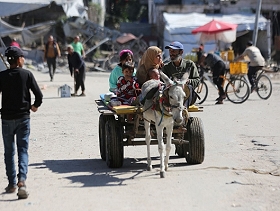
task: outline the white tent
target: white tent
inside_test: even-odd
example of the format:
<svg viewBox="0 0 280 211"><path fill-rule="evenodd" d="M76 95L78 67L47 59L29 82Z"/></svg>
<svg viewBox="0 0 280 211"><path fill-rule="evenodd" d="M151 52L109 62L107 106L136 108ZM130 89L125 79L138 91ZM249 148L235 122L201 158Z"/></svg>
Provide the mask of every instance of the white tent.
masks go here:
<svg viewBox="0 0 280 211"><path fill-rule="evenodd" d="M254 30L255 22L255 14L233 14L227 15L223 14L203 14L199 13L179 14L164 13L163 16L165 24L164 33L164 46L169 45L173 41L177 41L181 42L184 46L184 52L186 53L191 52L192 48L197 48L199 45L199 38L195 35L191 33L192 30L209 22L214 19L234 24L238 24L237 31L237 37L242 35L250 31ZM259 30L266 30L268 21L262 15L259 18L259 25L258 23ZM205 45L205 50L208 51L215 50L216 46L215 41L211 42L207 42ZM168 51L164 50L165 55L168 55Z"/></svg>

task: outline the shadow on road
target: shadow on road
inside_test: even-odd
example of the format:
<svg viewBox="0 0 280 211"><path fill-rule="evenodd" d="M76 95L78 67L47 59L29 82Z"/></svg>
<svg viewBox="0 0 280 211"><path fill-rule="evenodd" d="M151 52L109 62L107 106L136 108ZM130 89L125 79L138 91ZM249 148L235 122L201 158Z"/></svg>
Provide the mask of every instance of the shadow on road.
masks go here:
<svg viewBox="0 0 280 211"><path fill-rule="evenodd" d="M146 171L146 158L141 158L137 159L133 158L125 158L124 160L123 167L119 168L108 168L105 161L103 161L100 159L82 159L60 160L46 160L42 163L37 163L31 164L28 166L38 169L42 169L46 168L50 170L54 173L63 174L68 174L70 173L74 175L63 177L70 180L74 183L82 183L83 187L106 186L116 186L125 185L124 181L133 179L141 177L145 177L154 176L154 173L147 175L142 173ZM170 163L170 167L182 167L187 165L187 163L175 162ZM159 169L159 164L154 164L153 168ZM159 160L159 157L153 157L152 160ZM171 157L170 159L178 158L177 156Z"/></svg>

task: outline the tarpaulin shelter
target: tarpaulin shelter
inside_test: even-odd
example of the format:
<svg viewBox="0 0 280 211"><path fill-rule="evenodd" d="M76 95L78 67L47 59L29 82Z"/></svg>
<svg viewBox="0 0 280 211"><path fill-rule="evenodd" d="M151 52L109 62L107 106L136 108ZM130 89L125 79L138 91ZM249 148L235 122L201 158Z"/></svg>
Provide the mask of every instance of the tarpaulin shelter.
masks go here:
<svg viewBox="0 0 280 211"><path fill-rule="evenodd" d="M24 0L26 1L18 0L0 0L0 17L4 17L23 13L38 9L49 5L52 3L54 3L58 5L61 5L67 17L76 16L81 17L85 17L85 15L87 19L87 14L85 11L83 0L30 0Z"/></svg>
<svg viewBox="0 0 280 211"><path fill-rule="evenodd" d="M86 8L84 5L83 0L57 0L53 1L49 0L28 0L24 1L16 0L0 0L0 36L1 46L5 45L1 39L6 36L15 37L19 39L23 45L31 45L34 41L39 39L50 31L55 23L55 21L48 21L54 19L42 19L43 21L35 23L22 27L14 26L4 21L8 18L12 16L19 15L19 19L22 14L36 14L34 11L39 11L39 15L37 12L37 16L43 15L48 18L47 14L55 13L58 11L57 15L64 15L68 17L80 17L87 20L87 13ZM35 20L36 19L36 15L34 15ZM23 24L25 25L25 20ZM60 8L59 10L56 8Z"/></svg>
<svg viewBox="0 0 280 211"><path fill-rule="evenodd" d="M192 30L209 22L214 19L216 20L237 24L237 37L247 33L249 31L253 31L255 24L255 14L209 14L195 13L183 14L167 13L163 13L163 17L165 25L163 34L164 38L162 49L164 49L164 46L169 45L173 41L178 41L182 43L184 47L184 53L191 52L193 48L197 48L199 45L199 39L196 35L192 34ZM260 15L258 26L259 30L266 30L267 26L268 20L261 16ZM214 40L205 44L205 50L208 51L215 50L216 45ZM165 49L165 55L168 55L168 51Z"/></svg>

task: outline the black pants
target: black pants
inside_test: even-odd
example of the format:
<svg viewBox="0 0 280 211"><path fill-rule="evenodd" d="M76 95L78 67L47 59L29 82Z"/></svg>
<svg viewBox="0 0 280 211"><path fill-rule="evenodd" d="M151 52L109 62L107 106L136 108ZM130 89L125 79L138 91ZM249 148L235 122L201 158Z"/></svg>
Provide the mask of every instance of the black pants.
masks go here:
<svg viewBox="0 0 280 211"><path fill-rule="evenodd" d="M252 87L256 87L257 86L256 82L257 72L258 70L262 69L262 66L249 66L248 74L247 75L250 83Z"/></svg>
<svg viewBox="0 0 280 211"><path fill-rule="evenodd" d="M85 67L83 66L80 68L78 74L76 71L74 75L75 83L75 92L76 94L80 87L81 87L82 92L85 91L85 84L84 86L85 78Z"/></svg>
<svg viewBox="0 0 280 211"><path fill-rule="evenodd" d="M220 61L218 62L214 65L212 69L213 75L213 80L214 84L216 84L218 88L219 92L219 96L225 95L225 93L222 85L223 83L223 78L219 77L222 76L225 74L225 66L224 62Z"/></svg>
<svg viewBox="0 0 280 211"><path fill-rule="evenodd" d="M52 58L47 58L47 63L49 71L50 78L53 79L54 73L55 75L56 65L56 57Z"/></svg>

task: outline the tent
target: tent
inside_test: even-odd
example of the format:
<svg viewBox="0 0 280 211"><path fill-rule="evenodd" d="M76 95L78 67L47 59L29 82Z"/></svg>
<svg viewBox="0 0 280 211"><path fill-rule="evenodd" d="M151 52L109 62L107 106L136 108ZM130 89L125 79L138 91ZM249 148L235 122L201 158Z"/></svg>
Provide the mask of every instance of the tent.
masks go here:
<svg viewBox="0 0 280 211"><path fill-rule="evenodd" d="M191 13L185 14L163 13L163 17L165 25L164 28L164 39L162 49L173 41L177 41L181 42L184 46L184 52L186 53L191 52L193 48L197 48L199 45L199 37L193 34L192 35L192 30L207 23L214 19L238 25L237 28L237 37L241 36L249 31L253 31L255 24L255 14L213 14ZM261 16L259 17L258 30L266 30L267 26L268 20ZM206 51L211 51L215 50L216 45L214 41L212 42L208 42L204 44ZM168 56L168 51L164 50L164 54Z"/></svg>

